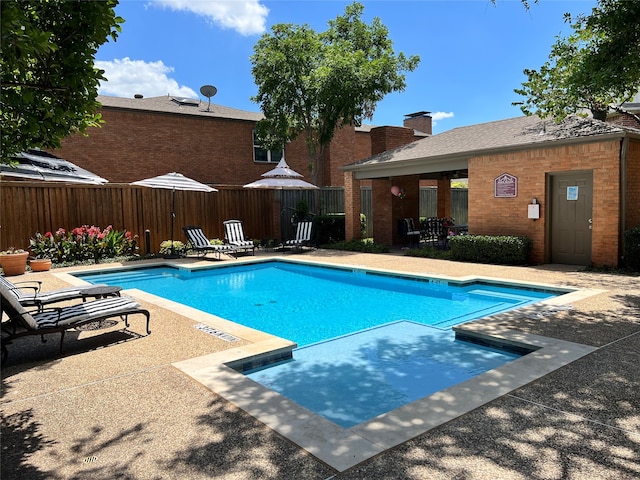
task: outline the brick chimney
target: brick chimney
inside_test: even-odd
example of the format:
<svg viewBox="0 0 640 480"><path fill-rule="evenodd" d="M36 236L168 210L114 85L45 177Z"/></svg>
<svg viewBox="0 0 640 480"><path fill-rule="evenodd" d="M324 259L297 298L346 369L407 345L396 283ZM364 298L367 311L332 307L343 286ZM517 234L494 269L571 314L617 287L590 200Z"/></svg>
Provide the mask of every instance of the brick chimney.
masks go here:
<svg viewBox="0 0 640 480"><path fill-rule="evenodd" d="M432 118L430 115L431 112L425 111L415 112L417 113L406 114L403 124L404 127L414 129L424 133L428 135L432 135Z"/></svg>

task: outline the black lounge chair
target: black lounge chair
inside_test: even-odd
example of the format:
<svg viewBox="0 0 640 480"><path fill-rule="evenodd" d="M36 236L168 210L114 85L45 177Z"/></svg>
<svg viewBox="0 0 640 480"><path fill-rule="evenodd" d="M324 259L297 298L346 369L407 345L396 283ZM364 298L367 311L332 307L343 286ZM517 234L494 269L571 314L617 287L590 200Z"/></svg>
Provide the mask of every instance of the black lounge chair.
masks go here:
<svg viewBox="0 0 640 480"><path fill-rule="evenodd" d="M225 229L225 236L228 244L233 245L239 251L241 250L246 252L251 251L255 256L255 246L252 240L247 240L244 234L242 222L239 220L228 220L223 222Z"/></svg>
<svg viewBox="0 0 640 480"><path fill-rule="evenodd" d="M100 299L65 307L49 308L31 312L25 309L11 292L0 284L0 315L5 314L9 318L1 323L1 339L2 363L6 360L8 353L6 346L18 338L31 335L41 335L42 341L46 341L43 335L61 332L60 348L61 352L63 348L64 335L67 330L79 327L83 325L111 318L118 317L122 319L127 327L129 327L128 315L141 314L146 316L146 333L151 334L149 327L150 315L148 310L142 309L139 303L131 297L119 296Z"/></svg>
<svg viewBox="0 0 640 480"><path fill-rule="evenodd" d="M183 230L188 240L188 248L195 251L200 254L205 255L210 252L216 253L219 259L222 253L235 257L235 253L237 252L237 248L233 245L228 244L216 245L211 244L209 240L199 226L184 226Z"/></svg>
<svg viewBox="0 0 640 480"><path fill-rule="evenodd" d="M97 298L109 296L119 296L120 287L109 287L105 285L96 285L76 286L66 287L54 290L42 292L41 289L42 282L31 280L23 282L14 283L0 275L0 285L4 287L14 296L22 306L27 307L35 306L41 309L46 305L53 303L78 299Z"/></svg>

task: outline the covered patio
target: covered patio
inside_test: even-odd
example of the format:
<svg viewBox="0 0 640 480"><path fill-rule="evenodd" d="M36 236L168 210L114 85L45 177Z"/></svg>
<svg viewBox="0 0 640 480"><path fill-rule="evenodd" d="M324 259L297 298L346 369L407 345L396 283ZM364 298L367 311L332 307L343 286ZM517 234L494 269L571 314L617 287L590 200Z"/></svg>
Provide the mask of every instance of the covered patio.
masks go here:
<svg viewBox="0 0 640 480"><path fill-rule="evenodd" d="M347 240L360 238L360 183L369 180L372 186L373 234L375 242L398 245L405 241L398 232L398 221L407 216L417 221L419 214L418 198L420 181L436 178L438 187L438 217L451 217L450 179L467 177L469 182L468 232L472 234L526 236L533 241L532 262L604 266L619 266L624 250L624 232L640 224L640 131L587 118L569 117L560 123L531 116L516 118L459 128L425 138L348 165L344 167L346 231ZM401 188L404 198L391 194L392 187Z"/></svg>

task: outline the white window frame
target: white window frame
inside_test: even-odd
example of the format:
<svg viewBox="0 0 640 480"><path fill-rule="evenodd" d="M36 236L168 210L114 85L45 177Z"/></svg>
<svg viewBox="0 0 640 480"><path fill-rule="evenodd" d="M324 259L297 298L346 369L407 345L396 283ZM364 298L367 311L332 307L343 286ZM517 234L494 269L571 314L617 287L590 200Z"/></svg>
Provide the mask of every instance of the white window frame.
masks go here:
<svg viewBox="0 0 640 480"><path fill-rule="evenodd" d="M268 150L257 144L255 130L252 131L253 143L253 157L254 163L278 163L282 159L284 159L284 149L276 151ZM267 160L265 161L257 159L256 153L258 150L266 152L266 156ZM280 154L276 159L273 159L273 153Z"/></svg>

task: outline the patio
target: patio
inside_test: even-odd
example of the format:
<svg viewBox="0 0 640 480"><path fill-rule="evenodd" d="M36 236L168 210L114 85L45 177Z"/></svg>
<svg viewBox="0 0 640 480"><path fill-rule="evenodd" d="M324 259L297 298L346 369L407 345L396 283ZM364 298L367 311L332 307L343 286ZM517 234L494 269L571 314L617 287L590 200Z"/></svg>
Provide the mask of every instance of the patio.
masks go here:
<svg viewBox="0 0 640 480"><path fill-rule="evenodd" d="M572 267L553 265L526 268L461 263L406 257L397 254L377 255L318 250L298 256L310 260L426 274L457 276L475 275L601 290L605 292L572 303L573 309L535 315L508 313L477 322L479 328L507 327L519 331L597 347L596 352L339 474L334 470L231 403L218 396L177 369L173 363L251 344L249 337L233 344L192 327L200 321L187 309L180 313L143 299L142 304L151 311L151 336L144 336L144 324L133 319L128 332L79 332L79 340L69 331L62 356L54 339L42 345L37 337L9 345L9 358L2 370L2 479L136 478L235 479L490 479L571 479L638 478L640 470L640 278L584 272ZM43 279L46 290L66 285L57 275L69 269L56 269L47 273L28 273L22 278ZM192 258L178 262L203 262Z"/></svg>

